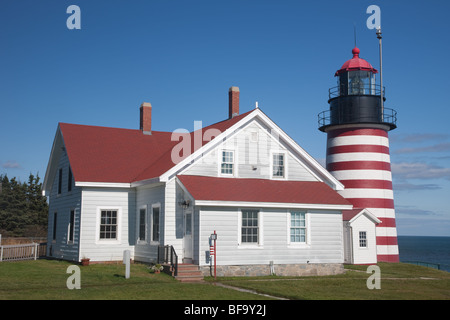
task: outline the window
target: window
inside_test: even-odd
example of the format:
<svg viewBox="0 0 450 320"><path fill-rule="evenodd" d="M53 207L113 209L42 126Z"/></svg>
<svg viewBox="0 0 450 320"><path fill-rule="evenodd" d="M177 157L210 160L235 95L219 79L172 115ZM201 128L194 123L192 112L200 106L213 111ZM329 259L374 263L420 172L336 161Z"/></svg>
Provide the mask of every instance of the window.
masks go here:
<svg viewBox="0 0 450 320"><path fill-rule="evenodd" d="M142 207L139 211L139 240L142 241L146 241L146 232L147 226L146 215L147 211L146 207Z"/></svg>
<svg viewBox="0 0 450 320"><path fill-rule="evenodd" d="M69 166L68 175L68 191L69 193L72 189L72 172L70 167Z"/></svg>
<svg viewBox="0 0 450 320"><path fill-rule="evenodd" d="M285 176L285 155L282 153L275 153L273 154L272 163L272 176L275 177L280 177L284 178Z"/></svg>
<svg viewBox="0 0 450 320"><path fill-rule="evenodd" d="M359 234L359 247L362 248L366 248L367 246L367 236L366 231L360 231Z"/></svg>
<svg viewBox="0 0 450 320"><path fill-rule="evenodd" d="M96 212L96 235L95 244L102 245L121 244L121 232L122 212L123 208L119 206L105 206L103 207L97 207ZM140 222L136 221L135 230L136 237L138 237L139 232L138 227ZM137 220L139 215L139 211L137 211L137 215L136 220Z"/></svg>
<svg viewBox="0 0 450 320"><path fill-rule="evenodd" d="M58 187L58 194L61 194L62 190L62 168L60 168L59 171Z"/></svg>
<svg viewBox="0 0 450 320"><path fill-rule="evenodd" d="M54 212L53 219L53 232L52 239L55 240L56 240L57 223L57 212Z"/></svg>
<svg viewBox="0 0 450 320"><path fill-rule="evenodd" d="M69 243L73 243L74 239L74 232L75 214L75 210L72 209L70 212L69 230L68 231L68 241Z"/></svg>
<svg viewBox="0 0 450 320"><path fill-rule="evenodd" d="M101 210L100 223L100 231L99 238L102 239L117 239L118 217L118 211L116 210Z"/></svg>
<svg viewBox="0 0 450 320"><path fill-rule="evenodd" d="M257 244L259 239L259 232L258 217L259 211L255 210L242 210L242 217L241 238L241 242L249 244Z"/></svg>
<svg viewBox="0 0 450 320"><path fill-rule="evenodd" d="M230 150L224 150L222 151L221 168L221 174L225 174L232 175L234 174L234 151Z"/></svg>
<svg viewBox="0 0 450 320"><path fill-rule="evenodd" d="M159 231L160 211L160 206L159 204L157 205L152 206L152 241L158 242L159 240Z"/></svg>
<svg viewBox="0 0 450 320"><path fill-rule="evenodd" d="M291 212L290 217L290 242L293 243L306 243L306 214L303 212Z"/></svg>
<svg viewBox="0 0 450 320"><path fill-rule="evenodd" d="M186 212L185 215L185 235L192 235L192 213L190 212Z"/></svg>

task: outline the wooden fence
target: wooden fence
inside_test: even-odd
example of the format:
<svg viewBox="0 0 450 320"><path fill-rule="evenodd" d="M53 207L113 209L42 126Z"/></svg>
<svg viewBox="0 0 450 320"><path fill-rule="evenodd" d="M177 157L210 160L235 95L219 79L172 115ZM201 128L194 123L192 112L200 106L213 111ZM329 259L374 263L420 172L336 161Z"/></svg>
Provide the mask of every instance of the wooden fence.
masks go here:
<svg viewBox="0 0 450 320"><path fill-rule="evenodd" d="M5 261L30 260L35 260L40 257L45 256L47 243L33 243L29 244L9 245L0 245L0 262Z"/></svg>

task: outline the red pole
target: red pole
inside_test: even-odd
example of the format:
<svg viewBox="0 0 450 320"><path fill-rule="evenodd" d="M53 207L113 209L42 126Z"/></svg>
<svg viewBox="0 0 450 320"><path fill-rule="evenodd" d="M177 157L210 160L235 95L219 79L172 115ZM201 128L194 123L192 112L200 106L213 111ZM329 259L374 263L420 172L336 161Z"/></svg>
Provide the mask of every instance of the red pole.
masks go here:
<svg viewBox="0 0 450 320"><path fill-rule="evenodd" d="M214 277L216 280L216 253L217 255L216 246L216 238L218 237L215 237L214 240ZM214 230L214 234L216 235L216 230Z"/></svg>

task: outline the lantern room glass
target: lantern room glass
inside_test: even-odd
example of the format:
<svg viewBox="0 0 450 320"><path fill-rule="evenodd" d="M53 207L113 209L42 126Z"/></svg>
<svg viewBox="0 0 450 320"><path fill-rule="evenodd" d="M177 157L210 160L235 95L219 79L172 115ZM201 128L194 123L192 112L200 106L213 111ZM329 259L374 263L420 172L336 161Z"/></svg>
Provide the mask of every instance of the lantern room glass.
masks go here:
<svg viewBox="0 0 450 320"><path fill-rule="evenodd" d="M338 82L340 90L340 95L376 95L376 82L375 73L368 71L357 70L355 71L350 71L342 73L339 77Z"/></svg>

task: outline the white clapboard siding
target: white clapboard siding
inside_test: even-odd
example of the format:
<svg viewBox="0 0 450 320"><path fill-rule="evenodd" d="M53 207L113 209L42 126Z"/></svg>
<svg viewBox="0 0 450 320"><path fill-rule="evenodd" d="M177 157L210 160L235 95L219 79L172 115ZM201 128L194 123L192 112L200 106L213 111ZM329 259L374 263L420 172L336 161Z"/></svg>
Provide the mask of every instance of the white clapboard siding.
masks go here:
<svg viewBox="0 0 450 320"><path fill-rule="evenodd" d="M261 210L260 229L261 245L247 245L239 244L239 232L238 209L230 208L208 208L202 207L200 211L200 230L199 239L200 247L198 259L201 265L207 264L205 253L209 248L209 236L215 229L218 235L217 246L217 263L222 265L269 264L272 260L275 264L304 263L343 263L342 222L342 215L338 212L329 212L309 211L308 220L309 243L305 245L296 245L288 243L288 237L289 231L287 210L279 209L267 209Z"/></svg>
<svg viewBox="0 0 450 320"><path fill-rule="evenodd" d="M134 247L130 245L130 240L134 242L135 236L135 228L136 224L135 219L135 193L134 189L120 188L90 188L84 187L82 191L82 198L81 231L80 258L89 258L93 261L110 261L123 260L123 250L131 250L134 255ZM101 209L108 209L119 210L119 217L118 240L103 240L99 239L99 217Z"/></svg>
<svg viewBox="0 0 450 320"><path fill-rule="evenodd" d="M172 245L174 248L179 258L180 262L182 258L183 246L183 217L182 208L178 205L177 196L177 190L175 178L166 183L165 188L165 200L164 223L163 229L164 237L164 243L161 245Z"/></svg>
<svg viewBox="0 0 450 320"><path fill-rule="evenodd" d="M59 160L57 170L49 196L48 236L47 255L53 257L67 260L78 261L80 221L81 199L81 188L74 186L74 179L72 179L72 190L68 191L69 162L66 152L63 151ZM69 235L70 214L73 209L75 213L74 220L74 236L73 241L69 241ZM62 169L62 178L61 193L58 195L59 173L59 169ZM55 214L56 213L56 231L55 240L53 235Z"/></svg>
<svg viewBox="0 0 450 320"><path fill-rule="evenodd" d="M165 197L165 189L164 185L156 184L158 185L151 185L137 188L136 193L136 209L135 213L129 213L135 215L135 230L134 235L135 251L134 258L136 261L147 262L155 262L158 254L158 247L164 238L164 227ZM151 227L152 229L151 218L152 206L157 204L160 205L160 242L153 242L151 237L152 235ZM138 235L139 213L141 208L147 208L147 213L146 217L147 221L147 228L146 232L147 236L145 241L137 241ZM134 226L130 226L130 232L132 227Z"/></svg>
<svg viewBox="0 0 450 320"><path fill-rule="evenodd" d="M225 149L230 150L234 150L236 167L234 177L247 178L254 178L271 179L271 170L272 154L275 152L283 152L286 156L286 165L287 179L292 180L312 181L317 180L311 172L293 154L291 149L282 141L275 136L271 134L269 129L259 121L256 120L243 127L234 135L223 143L205 153L202 158L181 173L186 175L221 176L220 169L221 151Z"/></svg>

